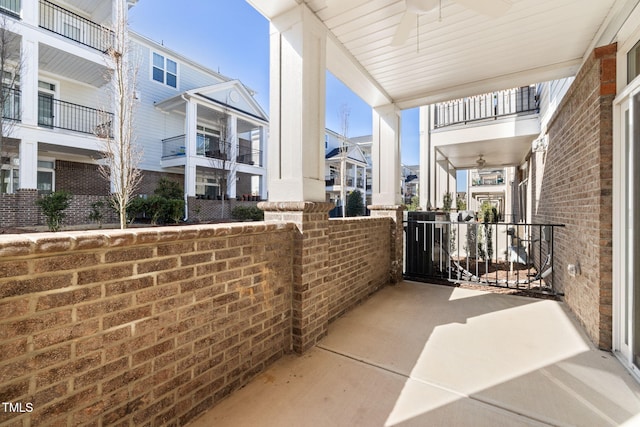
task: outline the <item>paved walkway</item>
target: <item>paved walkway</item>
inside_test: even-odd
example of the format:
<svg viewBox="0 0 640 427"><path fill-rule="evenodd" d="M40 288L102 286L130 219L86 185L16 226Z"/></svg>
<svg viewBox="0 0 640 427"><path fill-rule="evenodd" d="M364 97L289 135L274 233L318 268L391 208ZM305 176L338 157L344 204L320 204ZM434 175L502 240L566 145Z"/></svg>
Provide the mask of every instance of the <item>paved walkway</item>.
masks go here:
<svg viewBox="0 0 640 427"><path fill-rule="evenodd" d="M329 334L318 346L302 356L285 356L253 381L192 423L190 427L219 426L501 426L640 426L640 386L611 354L595 349L561 303L457 288L405 282L382 290L358 307L330 325Z"/></svg>

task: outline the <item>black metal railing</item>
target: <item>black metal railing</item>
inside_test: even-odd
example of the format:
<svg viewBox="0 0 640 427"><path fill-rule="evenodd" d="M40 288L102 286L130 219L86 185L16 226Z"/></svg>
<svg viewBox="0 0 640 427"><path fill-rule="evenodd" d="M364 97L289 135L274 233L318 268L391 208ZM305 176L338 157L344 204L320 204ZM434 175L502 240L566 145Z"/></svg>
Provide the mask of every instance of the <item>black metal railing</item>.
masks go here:
<svg viewBox="0 0 640 427"><path fill-rule="evenodd" d="M38 125L42 127L55 128L90 134L102 137L108 136L112 136L112 126L113 114L89 107L59 100L45 94L39 94L38 99Z"/></svg>
<svg viewBox="0 0 640 427"><path fill-rule="evenodd" d="M243 147L239 147L239 153L237 156L237 162L242 164L258 166L262 166L262 150L256 150L248 149Z"/></svg>
<svg viewBox="0 0 640 427"><path fill-rule="evenodd" d="M3 118L8 120L21 121L21 91L17 89L13 88L8 88L3 88L2 97L3 104L2 109Z"/></svg>
<svg viewBox="0 0 640 427"><path fill-rule="evenodd" d="M0 0L0 12L12 16L16 17L20 17L21 9L21 0Z"/></svg>
<svg viewBox="0 0 640 427"><path fill-rule="evenodd" d="M564 225L554 224L499 223L464 222L409 219L405 223L405 277L420 280L445 280L456 283L470 283L539 292L556 293L553 283L554 253L554 236L557 229Z"/></svg>
<svg viewBox="0 0 640 427"><path fill-rule="evenodd" d="M539 107L535 84L523 87L469 97L436 104L434 116L434 127L436 128L488 119L495 119L506 116L524 114L532 114L538 112Z"/></svg>
<svg viewBox="0 0 640 427"><path fill-rule="evenodd" d="M40 11L39 26L74 41L105 53L113 43L113 33L110 29L63 8L46 0L40 0Z"/></svg>

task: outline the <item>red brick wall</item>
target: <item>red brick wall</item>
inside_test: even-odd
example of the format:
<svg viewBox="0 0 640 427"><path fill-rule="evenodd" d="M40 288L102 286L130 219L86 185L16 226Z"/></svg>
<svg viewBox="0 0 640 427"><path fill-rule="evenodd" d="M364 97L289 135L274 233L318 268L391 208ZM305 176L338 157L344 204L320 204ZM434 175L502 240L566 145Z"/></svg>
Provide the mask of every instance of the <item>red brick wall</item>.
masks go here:
<svg viewBox="0 0 640 427"><path fill-rule="evenodd" d="M565 293L565 301L585 327L594 342L602 348L611 348L612 318L612 141L612 102L615 96L616 56L617 48L614 44L596 49L583 66L548 127L549 145L547 153L536 153L532 156L533 172L533 195L540 195L534 202L533 222L566 223L566 228L557 230L555 238L555 262L553 280L554 286ZM572 279L567 273L567 264L580 264L582 274ZM536 182L540 182L540 187L536 188Z"/></svg>
<svg viewBox="0 0 640 427"><path fill-rule="evenodd" d="M389 264L382 261L389 259L391 251L390 228L391 218L373 218L361 217L363 218L333 219L329 220L329 260L330 272L327 278L329 282L329 322L345 313L389 282Z"/></svg>
<svg viewBox="0 0 640 427"><path fill-rule="evenodd" d="M0 396L3 402L31 403L34 411L23 413L0 412L0 424L19 425L113 425L183 425L242 385L291 348L291 320L293 225L253 223L248 225L173 227L155 229L0 236L0 379Z"/></svg>

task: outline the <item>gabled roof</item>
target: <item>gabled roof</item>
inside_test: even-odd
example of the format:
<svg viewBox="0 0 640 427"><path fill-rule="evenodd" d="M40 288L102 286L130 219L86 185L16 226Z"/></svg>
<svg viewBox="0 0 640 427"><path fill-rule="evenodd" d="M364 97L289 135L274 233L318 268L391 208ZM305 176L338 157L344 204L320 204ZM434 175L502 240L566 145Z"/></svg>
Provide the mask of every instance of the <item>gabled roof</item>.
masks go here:
<svg viewBox="0 0 640 427"><path fill-rule="evenodd" d="M356 145L349 145L346 151L346 158L349 163L355 164L361 166L367 166L367 161L363 154L361 149ZM333 161L340 162L343 151L339 147L331 150L325 155L325 159L329 161Z"/></svg>
<svg viewBox="0 0 640 427"><path fill-rule="evenodd" d="M230 109L258 120L267 123L269 119L266 113L253 97L250 91L238 80L232 80L204 87L191 89L157 103L156 107L165 111L170 111L176 108L177 105L181 105L185 102L185 98L196 98L205 102L210 102L220 107Z"/></svg>

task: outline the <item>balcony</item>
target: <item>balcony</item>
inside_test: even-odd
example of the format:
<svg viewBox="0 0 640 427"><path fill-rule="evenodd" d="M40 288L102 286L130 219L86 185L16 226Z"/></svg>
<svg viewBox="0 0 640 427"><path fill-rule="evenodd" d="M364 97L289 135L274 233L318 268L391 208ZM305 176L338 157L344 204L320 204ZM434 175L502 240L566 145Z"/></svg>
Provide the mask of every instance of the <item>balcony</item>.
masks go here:
<svg viewBox="0 0 640 427"><path fill-rule="evenodd" d="M212 159L225 160L230 160L230 156L231 148L229 144L222 150L218 147L215 141L204 138L199 138L196 153L199 156ZM180 157L186 155L186 135L180 135L162 140L162 158L167 159ZM238 154L236 158L237 163L246 165L261 166L262 150L252 150L240 145Z"/></svg>
<svg viewBox="0 0 640 427"><path fill-rule="evenodd" d="M504 177L505 175L504 170L489 170L491 171L473 172L471 175L471 180L472 186L490 186L503 185L505 182Z"/></svg>
<svg viewBox="0 0 640 427"><path fill-rule="evenodd" d="M2 13L18 18L20 17L21 9L21 0L0 0L0 13Z"/></svg>
<svg viewBox="0 0 640 427"><path fill-rule="evenodd" d="M345 187L353 187L362 188L364 185L364 180L361 178L356 178L349 176L344 179ZM330 175L325 177L325 186L341 186L341 177L338 175Z"/></svg>
<svg viewBox="0 0 640 427"><path fill-rule="evenodd" d="M435 110L434 127L438 128L490 119L495 119L506 116L532 114L538 112L538 101L536 95L536 86L528 86L459 99L437 104Z"/></svg>
<svg viewBox="0 0 640 427"><path fill-rule="evenodd" d="M113 118L113 114L89 107L76 104L52 98L51 96L44 94L39 94L38 99L38 124L40 127L61 129L71 131L100 136L106 136L112 133L111 125Z"/></svg>
<svg viewBox="0 0 640 427"><path fill-rule="evenodd" d="M395 426L404 425L428 426L565 425L596 426L633 423L632 418L638 411L640 388L611 354L593 348L560 302L496 294L461 288L404 282L392 287L387 287L330 325L328 335L304 357L289 355L281 359L254 380L193 422L190 427L248 425L261 425L267 419L271 425L319 425Z"/></svg>
<svg viewBox="0 0 640 427"><path fill-rule="evenodd" d="M84 45L105 53L112 44L113 36L113 32L109 29L97 23L76 14L46 0L40 0L40 18L39 25L40 27Z"/></svg>
<svg viewBox="0 0 640 427"><path fill-rule="evenodd" d="M3 113L3 118L7 120L17 121L21 121L21 91L14 88L3 88L2 100L4 104Z"/></svg>

